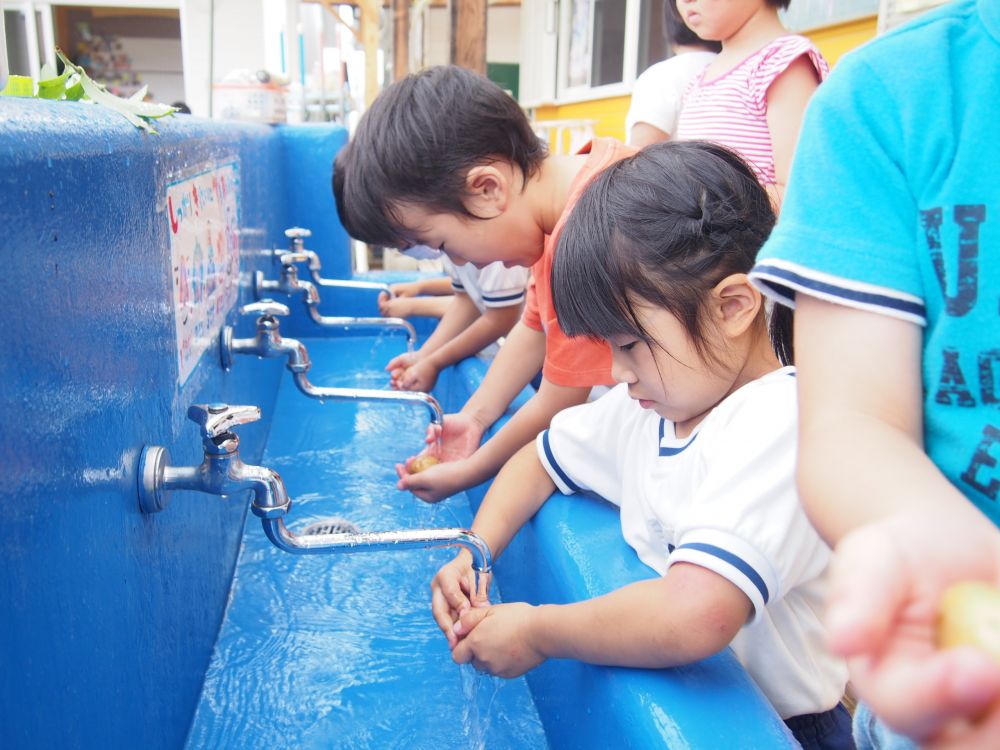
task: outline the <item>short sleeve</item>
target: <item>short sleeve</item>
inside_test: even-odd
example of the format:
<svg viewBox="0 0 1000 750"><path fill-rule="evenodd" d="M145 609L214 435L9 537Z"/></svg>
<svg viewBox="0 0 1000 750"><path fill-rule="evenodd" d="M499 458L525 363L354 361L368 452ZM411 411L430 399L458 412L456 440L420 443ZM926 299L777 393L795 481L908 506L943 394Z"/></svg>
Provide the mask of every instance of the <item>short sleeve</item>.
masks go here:
<svg viewBox="0 0 1000 750"><path fill-rule="evenodd" d="M625 123L626 138L634 125L641 122L651 125L670 135L676 131L677 116L680 108L680 99L674 97L674 87L667 85L664 76L670 76L670 70L666 65L669 60L654 65L639 75L635 82Z"/></svg>
<svg viewBox="0 0 1000 750"><path fill-rule="evenodd" d="M762 111L766 111L768 90L774 82L793 62L802 57L807 57L814 68L821 82L829 75L829 67L821 53L809 39L796 35L779 38L759 60L750 75L748 80L755 105Z"/></svg>
<svg viewBox="0 0 1000 750"><path fill-rule="evenodd" d="M464 285L456 268L452 261L445 256L442 259L442 265L443 269L451 281L452 289L454 292L465 293Z"/></svg>
<svg viewBox="0 0 1000 750"><path fill-rule="evenodd" d="M924 326L926 321L923 286L916 254L917 205L903 168L904 138L898 116L899 106L876 74L863 62L847 57L815 94L805 114L779 222L759 254L751 279L766 294L790 306L799 292L841 304L892 315Z"/></svg>
<svg viewBox="0 0 1000 750"><path fill-rule="evenodd" d="M521 321L528 327L537 331L544 331L540 314L537 296L535 271L532 269L527 285L525 293L525 304L522 314Z"/></svg>
<svg viewBox="0 0 1000 750"><path fill-rule="evenodd" d="M490 264L480 272L478 277L481 295L484 306L498 308L518 305L525 301L526 288L530 274L530 269L518 265L507 269L501 261Z"/></svg>
<svg viewBox="0 0 1000 750"><path fill-rule="evenodd" d="M629 409L627 389L620 386L596 401L565 409L553 417L550 427L536 437L536 446L541 463L562 494L589 493L596 494L616 504L620 504L621 484L617 458L626 416L635 410Z"/></svg>
<svg viewBox="0 0 1000 750"><path fill-rule="evenodd" d="M755 616L795 587L822 574L830 552L808 520L799 500L795 484L797 421L795 381L790 374L776 374L769 383L756 385L754 395L711 425L711 436L702 429L704 474L690 506L679 517L676 532L676 547L668 560L668 567L679 562L691 563L714 571L741 589L753 603Z"/></svg>

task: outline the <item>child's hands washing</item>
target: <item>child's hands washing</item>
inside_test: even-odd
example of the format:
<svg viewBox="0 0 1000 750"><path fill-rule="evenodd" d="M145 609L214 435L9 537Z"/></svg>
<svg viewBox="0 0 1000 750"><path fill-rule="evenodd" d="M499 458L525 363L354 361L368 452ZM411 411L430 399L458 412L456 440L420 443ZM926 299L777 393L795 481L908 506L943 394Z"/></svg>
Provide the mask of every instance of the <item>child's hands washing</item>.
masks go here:
<svg viewBox="0 0 1000 750"><path fill-rule="evenodd" d="M481 576L479 594L475 593L475 573L472 568L472 556L463 549L452 561L443 566L434 577L431 584L432 596L432 613L436 622L448 640L450 648L454 649L461 637L454 632L454 625L464 613L473 608L489 607L488 594L490 580L489 573Z"/></svg>
<svg viewBox="0 0 1000 750"><path fill-rule="evenodd" d="M450 645L456 639L452 647L452 658L457 664L471 663L480 671L504 678L518 677L542 663L546 657L537 643L539 631L538 615L540 608L524 603L512 603L465 609L452 627L452 634L448 635Z"/></svg>

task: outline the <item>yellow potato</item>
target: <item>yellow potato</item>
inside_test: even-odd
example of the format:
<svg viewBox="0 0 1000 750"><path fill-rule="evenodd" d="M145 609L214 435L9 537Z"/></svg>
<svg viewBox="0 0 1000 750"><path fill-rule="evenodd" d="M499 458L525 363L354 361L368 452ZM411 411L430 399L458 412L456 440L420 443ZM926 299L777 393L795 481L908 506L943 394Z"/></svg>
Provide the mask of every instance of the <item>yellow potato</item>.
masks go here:
<svg viewBox="0 0 1000 750"><path fill-rule="evenodd" d="M950 586L942 598L938 628L939 645L944 648L962 645L971 645L986 651L1000 664L1000 590L986 583L969 581Z"/></svg>
<svg viewBox="0 0 1000 750"><path fill-rule="evenodd" d="M440 463L440 459L431 455L422 455L414 459L409 466L409 473L414 474L419 473L431 467Z"/></svg>

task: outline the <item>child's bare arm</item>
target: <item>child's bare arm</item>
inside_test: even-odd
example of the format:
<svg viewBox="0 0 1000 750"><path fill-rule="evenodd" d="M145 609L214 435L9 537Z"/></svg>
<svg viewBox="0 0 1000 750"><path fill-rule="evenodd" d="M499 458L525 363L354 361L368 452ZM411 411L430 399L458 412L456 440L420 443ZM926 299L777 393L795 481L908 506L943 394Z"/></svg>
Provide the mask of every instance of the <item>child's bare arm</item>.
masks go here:
<svg viewBox="0 0 1000 750"><path fill-rule="evenodd" d="M427 360L431 364L439 371L452 364L477 353L503 336L509 333L520 317L520 305L498 308L489 308L463 330L435 351ZM460 298L466 295L455 295Z"/></svg>
<svg viewBox="0 0 1000 750"><path fill-rule="evenodd" d="M679 563L658 579L633 583L607 595L575 604L532 607L523 603L467 610L453 629L461 639L453 650L453 659L459 663L471 662L481 669L502 677L517 677L548 658L572 658L596 664L658 668L690 663L714 654L729 644L751 612L751 602L740 589L720 575L695 565Z"/></svg>
<svg viewBox="0 0 1000 750"><path fill-rule="evenodd" d="M916 324L819 300L800 293L795 314L795 347L800 407L800 445L798 481L803 503L813 523L828 542L835 545L848 531L897 512L927 508L969 505L967 500L944 477L923 450L922 437L921 329Z"/></svg>
<svg viewBox="0 0 1000 750"><path fill-rule="evenodd" d="M449 295L454 292L450 277L436 277L427 279L421 279L410 282L402 282L390 285L393 294L399 297L411 297L423 294L432 296Z"/></svg>
<svg viewBox="0 0 1000 750"><path fill-rule="evenodd" d="M1000 669L984 656L960 650L939 651L934 634L940 598L945 588L961 580L981 579L1000 584L1000 533L939 471L922 448L921 329L914 324L821 301L799 294L795 318L795 340L800 406L799 484L802 501L816 528L837 548L831 572L827 622L832 649L850 660L852 682L859 696L898 731L923 740L945 730L969 740L977 726L969 722L1000 697ZM997 720L998 705L984 721Z"/></svg>
<svg viewBox="0 0 1000 750"><path fill-rule="evenodd" d="M808 57L803 56L792 63L770 86L767 93L767 121L771 137L777 185L767 187L774 206L780 209L806 105L819 83L815 69Z"/></svg>
<svg viewBox="0 0 1000 750"><path fill-rule="evenodd" d="M466 294L455 294L450 301L447 309L434 331L420 348L420 355L418 359L423 360L430 356L458 336L479 318L480 314L478 310Z"/></svg>
<svg viewBox="0 0 1000 750"><path fill-rule="evenodd" d="M523 447L506 463L497 476L478 511L472 529L488 543L495 562L520 528L531 518L554 491L556 487L540 463L535 445L531 443ZM458 554L453 562L442 567L432 582L432 613L453 648L457 640L452 628L456 619L474 603L471 582L471 556L464 550Z"/></svg>
<svg viewBox="0 0 1000 750"><path fill-rule="evenodd" d="M418 316L435 317L440 318L444 316L452 300L451 296L423 297L398 297L390 299L383 292L378 299L379 312L384 317L400 317L404 318Z"/></svg>

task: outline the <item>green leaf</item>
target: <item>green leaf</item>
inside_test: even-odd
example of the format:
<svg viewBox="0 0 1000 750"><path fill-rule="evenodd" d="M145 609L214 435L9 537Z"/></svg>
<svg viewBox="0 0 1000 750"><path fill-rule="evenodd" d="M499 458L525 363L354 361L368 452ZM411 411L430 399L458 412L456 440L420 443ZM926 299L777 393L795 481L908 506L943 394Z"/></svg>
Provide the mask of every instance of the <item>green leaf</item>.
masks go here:
<svg viewBox="0 0 1000 750"><path fill-rule="evenodd" d="M38 97L46 99L60 99L65 92L65 85L66 81L72 72L67 66L61 75L55 76L54 71L51 71L51 66L45 65L42 69L43 75L48 73L48 77L38 82ZM48 72L45 67L50 67Z"/></svg>
<svg viewBox="0 0 1000 750"><path fill-rule="evenodd" d="M157 132L144 118L157 118L172 114L177 110L167 105L128 100L116 96L108 92L104 86L91 79L82 67L74 65L63 53L60 49L56 49L57 54L67 68L72 70L78 74L84 94L93 101L116 111L137 127L153 134Z"/></svg>
<svg viewBox="0 0 1000 750"><path fill-rule="evenodd" d="M69 101L79 101L84 95L84 91L82 83L78 75L76 76L76 80L66 88L64 95L65 99Z"/></svg>
<svg viewBox="0 0 1000 750"><path fill-rule="evenodd" d="M6 96L23 97L34 97L34 83L31 77L18 75L9 75L7 83L3 90L0 91L0 95Z"/></svg>

